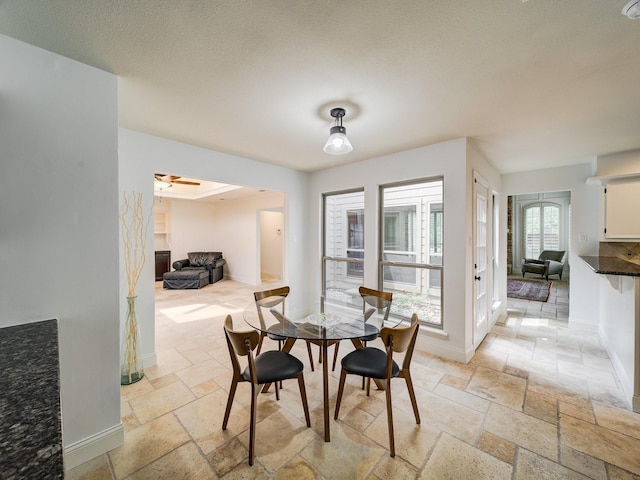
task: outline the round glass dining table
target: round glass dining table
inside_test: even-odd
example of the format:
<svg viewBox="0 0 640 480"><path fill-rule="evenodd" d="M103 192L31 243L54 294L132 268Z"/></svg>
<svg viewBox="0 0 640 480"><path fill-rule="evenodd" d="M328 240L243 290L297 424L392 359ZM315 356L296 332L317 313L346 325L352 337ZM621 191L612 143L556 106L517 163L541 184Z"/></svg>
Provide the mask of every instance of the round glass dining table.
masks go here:
<svg viewBox="0 0 640 480"><path fill-rule="evenodd" d="M363 347L362 337L375 338L383 327L395 327L403 319L389 315L390 302L376 297L361 296L356 287L352 290L331 290L310 294L297 295L293 292L286 297L279 296L267 297L252 303L245 308L243 315L245 322L252 327L265 333L278 335L287 338L281 350L289 352L297 339L307 340L320 345L322 352L323 389L324 397L324 424L325 442L330 441L328 371L327 349L329 345L342 340L350 340L356 349ZM263 392L267 390L270 385L264 385ZM379 388L383 388L382 384L376 382Z"/></svg>

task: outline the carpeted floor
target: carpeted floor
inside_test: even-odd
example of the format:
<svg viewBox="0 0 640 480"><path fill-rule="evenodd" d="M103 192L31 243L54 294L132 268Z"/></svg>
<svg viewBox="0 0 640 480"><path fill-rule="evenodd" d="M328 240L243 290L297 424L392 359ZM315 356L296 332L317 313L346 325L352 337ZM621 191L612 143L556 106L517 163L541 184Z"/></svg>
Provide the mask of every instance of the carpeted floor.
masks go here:
<svg viewBox="0 0 640 480"><path fill-rule="evenodd" d="M520 279L508 278L507 283L507 297L544 302L548 300L551 288L552 282L543 280Z"/></svg>

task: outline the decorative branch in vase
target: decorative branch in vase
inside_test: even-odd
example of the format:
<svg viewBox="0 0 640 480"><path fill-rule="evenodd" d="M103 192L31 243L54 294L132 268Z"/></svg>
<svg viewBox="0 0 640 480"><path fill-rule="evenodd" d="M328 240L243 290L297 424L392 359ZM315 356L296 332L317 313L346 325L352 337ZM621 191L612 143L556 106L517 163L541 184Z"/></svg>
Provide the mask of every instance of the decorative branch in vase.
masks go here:
<svg viewBox="0 0 640 480"><path fill-rule="evenodd" d="M123 209L120 215L124 262L128 287L127 302L127 316L125 322L122 340L121 355L122 355L120 372L122 385L132 384L142 379L144 375L142 361L139 355L141 348L141 342L136 312L136 287L146 260L145 250L148 230L151 214L145 219L142 213L142 194L134 191L129 195L123 192Z"/></svg>

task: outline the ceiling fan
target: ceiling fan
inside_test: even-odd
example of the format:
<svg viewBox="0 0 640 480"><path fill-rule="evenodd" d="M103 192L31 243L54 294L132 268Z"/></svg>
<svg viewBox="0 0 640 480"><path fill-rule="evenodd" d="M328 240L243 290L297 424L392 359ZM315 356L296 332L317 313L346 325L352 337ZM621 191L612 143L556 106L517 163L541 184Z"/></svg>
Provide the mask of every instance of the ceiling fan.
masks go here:
<svg viewBox="0 0 640 480"><path fill-rule="evenodd" d="M163 188L169 188L172 184L195 185L200 185L200 183L191 181L178 180L183 177L178 176L162 174L157 172L154 176L155 182L160 182L167 185Z"/></svg>

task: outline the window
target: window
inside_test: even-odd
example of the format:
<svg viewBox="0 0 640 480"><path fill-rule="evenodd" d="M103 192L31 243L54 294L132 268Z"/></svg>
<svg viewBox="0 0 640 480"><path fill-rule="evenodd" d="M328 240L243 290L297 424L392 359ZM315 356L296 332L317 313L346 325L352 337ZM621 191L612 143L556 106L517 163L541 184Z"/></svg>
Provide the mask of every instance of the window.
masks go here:
<svg viewBox="0 0 640 480"><path fill-rule="evenodd" d="M546 203L541 203L528 204L524 209L524 227L523 231L524 235L524 249L526 258L537 258L542 250L560 250L560 206L556 204Z"/></svg>
<svg viewBox="0 0 640 480"><path fill-rule="evenodd" d="M384 214L385 218L384 225L384 249L390 251L414 252L415 248L415 225L416 205L407 205L405 206L397 206L386 208Z"/></svg>
<svg viewBox="0 0 640 480"><path fill-rule="evenodd" d="M364 209L360 209L356 210L347 210L348 234L348 240L347 257L350 258L364 259ZM350 276L363 277L363 264L361 263L347 262L347 275Z"/></svg>
<svg viewBox="0 0 640 480"><path fill-rule="evenodd" d="M442 203L435 203L431 205L430 212L429 239L429 243L430 253L433 254L442 253L442 224L443 218Z"/></svg>
<svg viewBox="0 0 640 480"><path fill-rule="evenodd" d="M364 268L364 190L357 190L323 195L323 290L346 290L361 285L363 281Z"/></svg>
<svg viewBox="0 0 640 480"><path fill-rule="evenodd" d="M437 178L381 187L381 220L380 240L381 249L379 257L380 272L379 277L379 288L393 292L394 297L390 313L409 319L415 311L423 323L438 327L442 327L441 296L443 253L443 224L444 220L443 197L443 179Z"/></svg>

